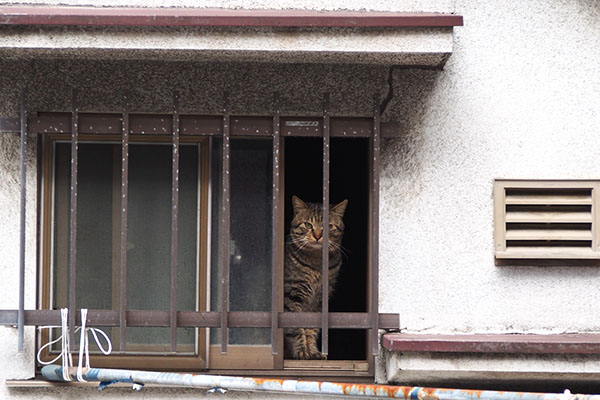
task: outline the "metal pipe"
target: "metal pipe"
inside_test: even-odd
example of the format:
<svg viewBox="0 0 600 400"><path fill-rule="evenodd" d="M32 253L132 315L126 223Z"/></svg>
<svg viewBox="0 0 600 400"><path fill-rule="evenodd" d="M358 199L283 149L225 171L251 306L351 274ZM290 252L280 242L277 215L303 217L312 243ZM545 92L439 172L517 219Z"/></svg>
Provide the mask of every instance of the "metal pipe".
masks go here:
<svg viewBox="0 0 600 400"><path fill-rule="evenodd" d="M136 384L153 384L192 387L208 389L217 388L228 390L292 393L301 394L350 396L378 398L391 398L411 400L600 400L600 395L573 395L567 390L563 393L543 393L434 388L369 384L343 383L320 381L308 381L273 379L181 373L92 368L83 372L83 377L86 381L109 382L128 382ZM62 367L57 365L49 365L42 368L42 375L47 379L53 381L63 381ZM69 373L72 377L76 376L76 368L70 368Z"/></svg>
<svg viewBox="0 0 600 400"><path fill-rule="evenodd" d="M26 173L27 169L26 162L27 132L27 117L25 107L25 92L23 88L21 92L21 142L20 155L21 159L20 196L20 244L19 277L19 298L18 321L18 351L22 352L24 348L24 316L25 280L25 257L26 235Z"/></svg>

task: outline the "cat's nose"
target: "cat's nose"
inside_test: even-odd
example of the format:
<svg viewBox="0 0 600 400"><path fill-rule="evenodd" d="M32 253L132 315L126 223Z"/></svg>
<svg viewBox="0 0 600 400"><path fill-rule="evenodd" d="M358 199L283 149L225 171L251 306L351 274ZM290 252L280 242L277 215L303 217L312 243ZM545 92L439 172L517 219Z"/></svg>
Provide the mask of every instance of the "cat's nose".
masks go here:
<svg viewBox="0 0 600 400"><path fill-rule="evenodd" d="M314 229L312 233L314 237L318 242L320 238L321 240L322 234L322 229Z"/></svg>

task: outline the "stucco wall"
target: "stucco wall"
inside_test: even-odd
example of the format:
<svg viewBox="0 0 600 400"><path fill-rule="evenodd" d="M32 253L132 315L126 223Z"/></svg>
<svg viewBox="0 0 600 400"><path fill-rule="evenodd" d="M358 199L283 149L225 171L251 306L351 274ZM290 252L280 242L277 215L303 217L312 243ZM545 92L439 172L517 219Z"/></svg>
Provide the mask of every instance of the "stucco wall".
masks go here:
<svg viewBox="0 0 600 400"><path fill-rule="evenodd" d="M411 332L583 332L600 330L600 314L595 311L600 299L600 269L596 267L559 267L496 266L494 262L492 182L494 178L558 179L597 179L600 175L600 146L596 145L600 120L600 64L600 8L597 2L577 2L534 1L520 7L509 1L494 2L458 1L456 12L465 16L465 26L455 30L455 50L443 72L400 70L395 73L397 95L387 116L402 121L403 139L386 143L381 204L382 210L381 308L387 311L400 311L402 326Z"/></svg>
<svg viewBox="0 0 600 400"><path fill-rule="evenodd" d="M506 0L494 2L460 0L432 2L377 2L378 9L413 11L455 11L465 17L465 27L455 28L454 51L443 71L400 69L394 71L394 95L384 119L400 121L404 137L384 142L381 208L380 310L401 314L401 325L406 331L435 333L530 332L600 332L599 299L600 267L560 266L495 266L493 251L492 183L494 178L598 178L600 174L600 146L596 145L600 120L600 7L595 0L568 1L534 0L522 3ZM281 90L287 110L297 112L318 111L323 91L331 90L333 109L369 114L373 90L386 90L387 67L213 63L165 63L157 61L0 61L0 115L18 115L17 88L25 83L34 90L27 104L32 109L68 109L70 85L80 86L85 108L116 109L121 88L132 89L135 109L164 109L170 107L170 89L180 89L185 107L196 112L217 112L223 88L232 91L233 108L253 113L269 109L269 92ZM0 309L17 307L18 224L18 139L14 136L0 136L0 217L2 221L0 248L0 275L5 283ZM0 326L0 380L32 375L33 349L16 354L16 330ZM34 147L30 149L30 190L27 307L33 307L35 299L35 204ZM61 398L67 395L96 397L90 390L10 391L0 383L0 396ZM367 7L353 2L328 2L326 6L316 2L277 2L279 7L338 9ZM562 368L550 356L535 359L533 369ZM574 371L584 371L587 365L600 372L598 359L574 360ZM484 361L486 370L500 365L490 358ZM164 393L147 391L147 398L164 397ZM251 2L252 6L270 8L268 2ZM123 392L112 392L101 396L120 396ZM219 1L207 6L224 6ZM193 392L176 392L192 397Z"/></svg>

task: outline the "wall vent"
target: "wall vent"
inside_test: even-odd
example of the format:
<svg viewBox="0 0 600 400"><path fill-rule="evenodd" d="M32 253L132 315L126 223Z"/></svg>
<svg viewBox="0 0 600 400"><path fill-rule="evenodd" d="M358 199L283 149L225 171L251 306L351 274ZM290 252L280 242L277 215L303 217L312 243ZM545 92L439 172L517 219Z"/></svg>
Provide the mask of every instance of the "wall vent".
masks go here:
<svg viewBox="0 0 600 400"><path fill-rule="evenodd" d="M522 181L496 180L494 189L495 207L495 253L497 258L570 259L600 258L600 253L597 247L597 198L600 181Z"/></svg>

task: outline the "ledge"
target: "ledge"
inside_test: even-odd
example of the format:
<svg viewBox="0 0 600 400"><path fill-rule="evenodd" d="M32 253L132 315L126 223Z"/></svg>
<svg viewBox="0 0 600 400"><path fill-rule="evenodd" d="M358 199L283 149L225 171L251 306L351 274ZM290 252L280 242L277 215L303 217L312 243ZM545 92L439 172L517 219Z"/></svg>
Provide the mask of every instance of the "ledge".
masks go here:
<svg viewBox="0 0 600 400"><path fill-rule="evenodd" d="M527 354L600 354L600 334L561 334L549 335L515 334L477 335L436 335L389 333L383 335L383 347L390 351L397 352L430 352L453 353L504 353Z"/></svg>
<svg viewBox="0 0 600 400"><path fill-rule="evenodd" d="M187 8L135 8L0 6L0 57L6 59L50 58L55 59L105 59L189 61L240 61L280 63L337 63L374 64L441 67L452 52L453 38L453 27L464 25L461 15L426 13L273 10L243 10Z"/></svg>
<svg viewBox="0 0 600 400"><path fill-rule="evenodd" d="M86 26L179 26L290 27L449 27L464 25L462 16L450 14L422 13L323 11L281 10L249 10L198 8L117 8L71 7L1 6L0 11L0 24L21 25L63 25Z"/></svg>

